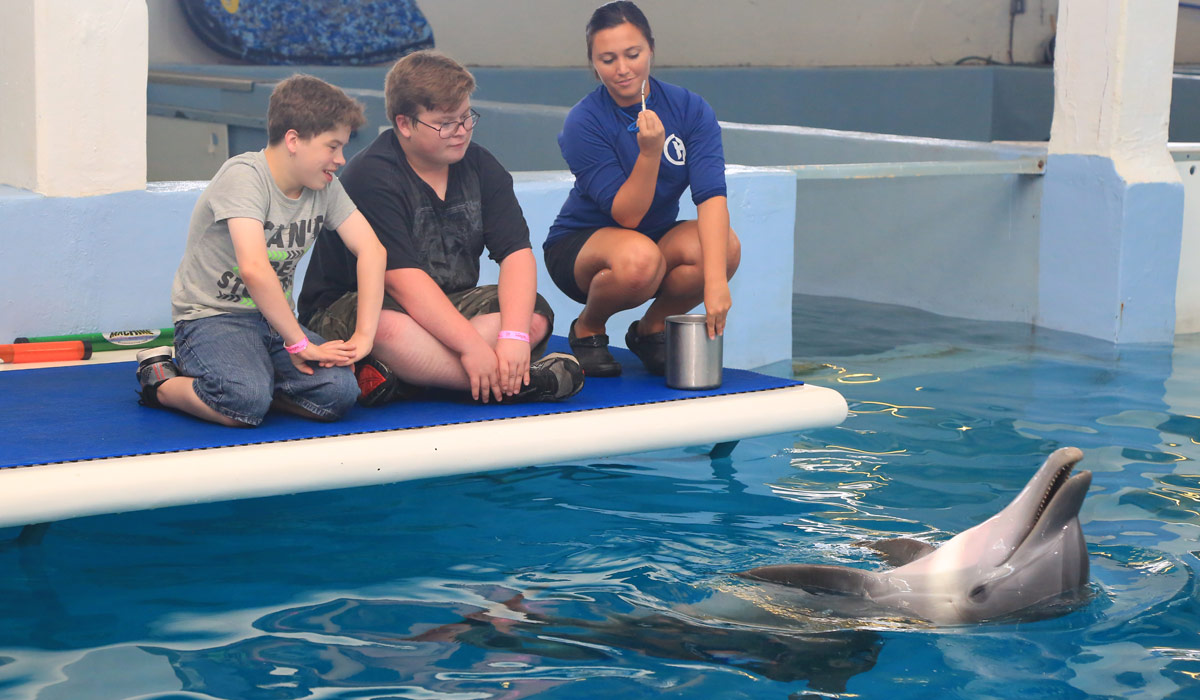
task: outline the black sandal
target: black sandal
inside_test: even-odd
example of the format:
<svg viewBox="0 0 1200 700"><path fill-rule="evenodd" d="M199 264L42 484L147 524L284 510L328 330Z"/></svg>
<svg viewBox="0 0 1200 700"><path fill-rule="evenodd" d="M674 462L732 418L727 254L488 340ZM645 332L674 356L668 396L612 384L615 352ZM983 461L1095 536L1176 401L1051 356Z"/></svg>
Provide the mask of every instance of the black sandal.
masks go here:
<svg viewBox="0 0 1200 700"><path fill-rule="evenodd" d="M643 365L649 373L660 376L665 375L666 358L665 339L665 331L644 335L637 335L637 329L640 321L633 321L625 337L627 347L641 360Z"/></svg>
<svg viewBox="0 0 1200 700"><path fill-rule="evenodd" d="M575 333L575 325L577 319L571 323L568 338L568 343L585 375L591 377L615 377L620 375L622 370L620 363L616 360L608 349L609 339L606 334L599 334L578 338Z"/></svg>

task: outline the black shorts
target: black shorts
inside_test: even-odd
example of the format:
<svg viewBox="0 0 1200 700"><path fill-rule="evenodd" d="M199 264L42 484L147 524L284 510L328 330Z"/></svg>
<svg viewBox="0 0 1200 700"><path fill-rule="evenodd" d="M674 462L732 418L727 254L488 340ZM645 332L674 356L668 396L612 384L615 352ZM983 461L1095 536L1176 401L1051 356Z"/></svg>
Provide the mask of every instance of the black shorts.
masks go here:
<svg viewBox="0 0 1200 700"><path fill-rule="evenodd" d="M599 228L589 228L571 232L559 237L548 247L544 249L543 254L547 271L557 287L570 298L582 304L586 304L588 294L579 288L574 273L574 266L581 249L587 241Z"/></svg>
<svg viewBox="0 0 1200 700"><path fill-rule="evenodd" d="M574 275L574 265L582 248L594 233L603 227L581 229L564 234L542 251L547 271L558 288L570 298L582 304L586 304L588 294L579 288ZM683 222L678 220L670 225L644 235L657 243L667 233Z"/></svg>

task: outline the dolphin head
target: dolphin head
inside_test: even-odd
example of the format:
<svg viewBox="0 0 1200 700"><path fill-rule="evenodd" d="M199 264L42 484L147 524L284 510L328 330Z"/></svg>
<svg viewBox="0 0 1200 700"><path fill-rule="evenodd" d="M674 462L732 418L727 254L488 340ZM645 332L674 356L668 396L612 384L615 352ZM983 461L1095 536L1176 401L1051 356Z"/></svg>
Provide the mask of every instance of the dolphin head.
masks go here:
<svg viewBox="0 0 1200 700"><path fill-rule="evenodd" d="M1047 524L1056 524L1060 518L1064 526L1071 522L1078 531L1078 512L1091 481L1091 472L1082 472L1072 477L1071 473L1076 464L1084 457L1079 448L1063 447L1052 453L1016 497L999 513L980 526L967 531L964 535L980 528L995 545L987 550L988 565L998 566L1008 559L1036 533L1045 531Z"/></svg>
<svg viewBox="0 0 1200 700"><path fill-rule="evenodd" d="M1090 562L1077 515L1091 482L1091 472L1070 473L1083 456L1081 451L1070 446L1053 452L1012 502L992 518L953 537L939 548L912 540L897 540L874 544L902 566L890 571L877 572L813 565L786 565L759 567L739 574L742 578L839 600L839 610L853 609L852 600L862 600L861 610L882 608L946 625L1004 618L1043 602L1080 591L1087 585Z"/></svg>
<svg viewBox="0 0 1200 700"><path fill-rule="evenodd" d="M1010 504L990 519L957 535L937 549L887 574L899 600L918 615L937 622L973 622L1006 617L1042 602L1081 589L1088 582L1089 565L1078 514L1091 482L1091 472L1070 473L1084 455L1075 447L1064 447L1052 453Z"/></svg>
<svg viewBox="0 0 1200 700"><path fill-rule="evenodd" d="M1064 448L1055 452L1021 494L998 517L1010 518L1018 533L1024 532L1012 544L1011 554L993 566L979 568L977 578L954 599L958 617L965 622L1003 618L1045 602L1077 595L1085 591L1090 571L1087 548L1078 518L1079 511L1091 483L1092 473L1084 471L1071 475L1071 469L1083 456L1076 448ZM1039 488L1030 491L1035 482Z"/></svg>

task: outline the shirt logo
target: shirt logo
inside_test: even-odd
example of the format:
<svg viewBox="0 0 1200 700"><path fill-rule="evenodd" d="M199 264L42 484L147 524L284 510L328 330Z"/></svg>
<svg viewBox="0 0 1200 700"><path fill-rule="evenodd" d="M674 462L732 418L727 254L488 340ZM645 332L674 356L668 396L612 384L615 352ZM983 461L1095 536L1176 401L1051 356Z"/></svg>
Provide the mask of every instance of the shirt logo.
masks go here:
<svg viewBox="0 0 1200 700"><path fill-rule="evenodd" d="M663 152L668 161L676 165L684 165L686 161L686 147L682 140L676 135L672 134L665 140Z"/></svg>

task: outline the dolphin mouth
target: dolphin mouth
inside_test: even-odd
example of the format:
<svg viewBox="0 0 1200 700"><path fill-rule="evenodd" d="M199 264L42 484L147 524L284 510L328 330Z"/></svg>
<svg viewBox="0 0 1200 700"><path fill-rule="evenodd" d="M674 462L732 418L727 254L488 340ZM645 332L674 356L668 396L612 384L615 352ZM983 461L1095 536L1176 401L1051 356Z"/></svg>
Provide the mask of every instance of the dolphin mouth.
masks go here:
<svg viewBox="0 0 1200 700"><path fill-rule="evenodd" d="M1057 524L1077 516L1079 508L1091 482L1091 472L1085 471L1073 474L1075 468L1083 457L1081 452L1073 448L1065 448L1073 451L1056 469L1043 490L1035 508L1028 519L1025 531L1013 548L1013 553L1025 542L1040 532L1044 534Z"/></svg>
<svg viewBox="0 0 1200 700"><path fill-rule="evenodd" d="M1079 460L1072 460L1062 465L1057 471L1046 488L1031 520L1031 528L1036 525L1043 515L1057 493L1059 493L1070 477L1074 467L1078 464Z"/></svg>

